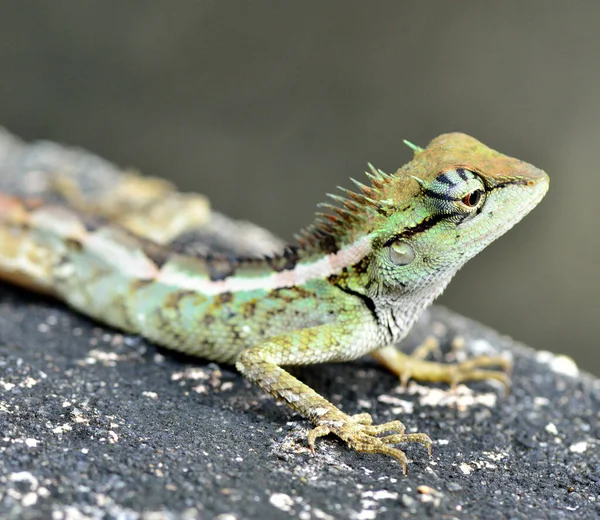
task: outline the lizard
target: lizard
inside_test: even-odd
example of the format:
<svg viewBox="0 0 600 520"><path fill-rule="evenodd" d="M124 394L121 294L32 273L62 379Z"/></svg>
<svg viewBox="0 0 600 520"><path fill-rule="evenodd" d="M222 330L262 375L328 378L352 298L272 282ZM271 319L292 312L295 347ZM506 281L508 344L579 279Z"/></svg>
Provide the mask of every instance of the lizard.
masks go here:
<svg viewBox="0 0 600 520"><path fill-rule="evenodd" d="M464 133L441 134L424 149L405 141L414 151L414 158L391 175L369 164L368 185L353 180L358 190L342 189L342 195L328 195L334 203L325 203L312 224L296 235L296 242L277 253L259 258L185 254L118 223L118 218L95 217L68 205L0 194L0 278L58 298L80 312L123 331L139 334L162 346L217 362L234 364L242 375L313 423L307 441L312 454L317 438L333 433L356 451L392 456L407 474L407 456L398 443L421 443L431 455L432 441L426 433L409 433L399 419L376 425L368 413L348 415L287 371L284 367L351 360L370 353L400 378L449 383L494 379L508 385L508 363L504 357L479 356L457 364L444 364L426 360L422 350L411 357L392 346L405 337L423 310L436 298L465 263L528 214L543 199L550 182L545 171L496 151Z"/></svg>

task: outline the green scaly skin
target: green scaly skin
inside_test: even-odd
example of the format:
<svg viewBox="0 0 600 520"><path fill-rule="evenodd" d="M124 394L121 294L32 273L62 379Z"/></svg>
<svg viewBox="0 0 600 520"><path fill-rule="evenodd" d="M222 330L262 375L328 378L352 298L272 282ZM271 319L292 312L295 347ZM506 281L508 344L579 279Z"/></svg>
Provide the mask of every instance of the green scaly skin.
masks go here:
<svg viewBox="0 0 600 520"><path fill-rule="evenodd" d="M424 433L408 434L399 420L376 426L368 414L349 416L284 370L281 366L352 360L369 352L403 378L450 382L493 378L507 383L506 372L485 369L493 365L507 368L500 358L477 358L460 365L444 365L406 356L390 346L404 337L420 314L441 292L462 265L517 222L539 203L548 189L548 175L533 166L490 149L467 135L455 133L439 136L424 150L412 145L416 157L393 175L371 168L369 187L358 183L358 193L345 190L344 197L331 196L337 203L318 216L314 224L298 235L298 244L286 248L282 254L262 259L182 256L149 240L151 232L142 238L116 222L93 220L65 207L42 205L0 195L0 277L54 295L84 313L110 325L142 335L169 348L221 362L234 363L243 375L314 423L307 441L312 451L317 438L332 432L357 451L387 454L399 460L406 473L406 455L393 445L403 442L419 442L431 450L431 440Z"/></svg>

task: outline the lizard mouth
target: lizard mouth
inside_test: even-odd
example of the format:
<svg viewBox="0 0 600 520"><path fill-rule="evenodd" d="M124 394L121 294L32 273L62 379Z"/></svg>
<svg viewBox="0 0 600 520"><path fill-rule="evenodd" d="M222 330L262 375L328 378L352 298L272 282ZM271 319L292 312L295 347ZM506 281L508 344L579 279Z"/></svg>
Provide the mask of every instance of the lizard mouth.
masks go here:
<svg viewBox="0 0 600 520"><path fill-rule="evenodd" d="M519 185L514 185L512 189L516 189L520 192L514 196L526 194L523 203L517 206L510 212L509 216L499 223L491 233L487 234L483 234L474 242L477 244L482 244L482 248L486 244L494 240L504 234L520 221L535 208L547 193L549 186L549 177L541 170L536 170L536 175L529 175L529 180Z"/></svg>

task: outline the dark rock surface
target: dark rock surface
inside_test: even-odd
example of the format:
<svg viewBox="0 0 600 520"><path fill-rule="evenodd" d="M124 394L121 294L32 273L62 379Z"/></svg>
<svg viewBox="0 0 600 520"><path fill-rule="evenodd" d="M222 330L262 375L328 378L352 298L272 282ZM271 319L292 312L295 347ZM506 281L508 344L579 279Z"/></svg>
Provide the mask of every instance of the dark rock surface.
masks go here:
<svg viewBox="0 0 600 520"><path fill-rule="evenodd" d="M488 329L439 307L427 313L407 342L409 348L431 329L442 338L460 334L478 353L492 347L512 353L515 363L512 392L506 397L498 387L483 382L451 391L444 387L411 383L406 391L399 389L395 377L369 359L343 364L320 365L295 371L302 379L350 413L369 411L379 423L400 417L411 429L427 432L435 441L431 459L420 446L405 447L411 461L407 478L397 463L387 457L354 453L333 437L320 440L314 458L307 450L305 436L310 425L247 383L232 368L176 355L136 337L125 336L78 315L52 300L0 285L0 518L93 518L208 518L235 519L254 518L349 519L398 518L596 518L600 513L600 381L578 372L570 360L524 348Z"/></svg>

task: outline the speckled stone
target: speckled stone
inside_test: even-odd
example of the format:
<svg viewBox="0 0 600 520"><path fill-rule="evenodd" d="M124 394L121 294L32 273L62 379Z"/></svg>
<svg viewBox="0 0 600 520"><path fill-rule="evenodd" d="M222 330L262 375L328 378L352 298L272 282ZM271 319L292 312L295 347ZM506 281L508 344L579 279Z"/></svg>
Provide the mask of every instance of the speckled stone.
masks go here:
<svg viewBox="0 0 600 520"><path fill-rule="evenodd" d="M530 350L476 323L438 307L427 313L406 343L409 349L431 329L444 339L458 334L478 352L495 349L511 353L515 362L512 392L504 397L500 388L484 382L452 391L442 386L412 384L403 392L394 377L369 359L349 363L305 367L294 372L349 413L370 412L379 423L398 417L412 430L426 431L434 440L434 453L430 459L420 446L408 446L409 476L403 477L399 464L385 457L353 453L333 437L319 441L314 458L306 447L307 422L245 382L232 368L176 355L144 341L98 325L53 301L6 286L0 286L0 517L18 519L51 518L216 518L351 518L593 518L600 513L600 381L578 371L570 360Z"/></svg>

